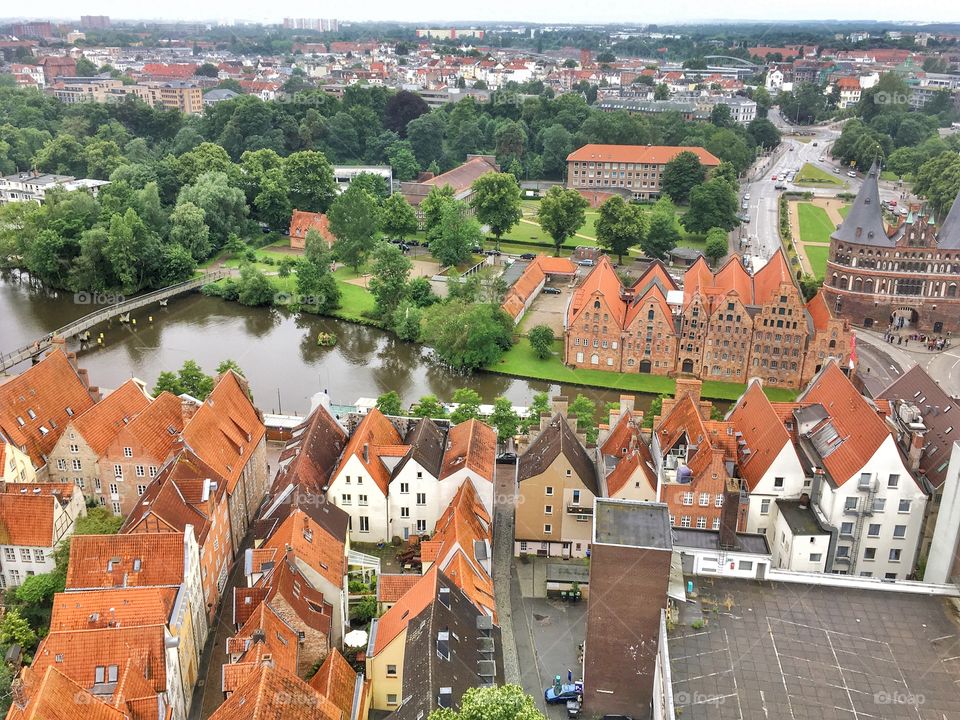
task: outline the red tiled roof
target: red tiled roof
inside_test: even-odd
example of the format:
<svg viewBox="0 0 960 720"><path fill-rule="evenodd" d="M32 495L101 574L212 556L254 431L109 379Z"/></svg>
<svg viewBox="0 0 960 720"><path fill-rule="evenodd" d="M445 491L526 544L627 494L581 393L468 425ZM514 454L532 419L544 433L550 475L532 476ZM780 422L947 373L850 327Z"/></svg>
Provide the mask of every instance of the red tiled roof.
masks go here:
<svg viewBox="0 0 960 720"><path fill-rule="evenodd" d="M318 693L306 683L293 674L262 663L254 668L243 682L211 716L210 720L308 720L344 720L343 714L330 700Z"/></svg>
<svg viewBox="0 0 960 720"><path fill-rule="evenodd" d="M746 456L740 455L739 465L742 478L746 481L749 489L753 491L786 444L790 443L790 436L773 406L763 391L760 382L753 381L738 401L729 418L736 431L741 433L746 446L751 452Z"/></svg>
<svg viewBox="0 0 960 720"><path fill-rule="evenodd" d="M639 469L655 492L657 485L656 475L652 469L652 458L649 448L640 433L639 425L643 417L642 413L628 411L620 415L616 424L600 448L602 454L619 458L618 462L606 478L608 495L612 497L619 493L633 476Z"/></svg>
<svg viewBox="0 0 960 720"><path fill-rule="evenodd" d="M309 680L308 684L326 698L342 712L345 717L350 717L352 713L357 674L340 652L336 648L332 648L324 661L314 676Z"/></svg>
<svg viewBox="0 0 960 720"><path fill-rule="evenodd" d="M266 597L270 591L270 587L257 586L252 587L235 587L233 593L233 622L235 626L242 627L257 608L257 607Z"/></svg>
<svg viewBox="0 0 960 720"><path fill-rule="evenodd" d="M53 449L63 429L71 419L94 405L95 400L87 386L63 350L58 347L46 355L42 360L19 375L0 385L0 434L29 455L34 465L39 468L46 464L45 456Z"/></svg>
<svg viewBox="0 0 960 720"><path fill-rule="evenodd" d="M305 240L307 232L311 230L316 230L330 246L336 239L329 229L329 222L326 214L298 210L294 210L291 217L289 228L289 234L291 238Z"/></svg>
<svg viewBox="0 0 960 720"><path fill-rule="evenodd" d="M167 624L177 595L177 589L170 587L137 587L135 588L94 590L74 592L62 592L54 595L50 626L50 631L81 630L115 627Z"/></svg>
<svg viewBox="0 0 960 720"><path fill-rule="evenodd" d="M265 427L261 416L248 397L246 385L233 371L227 371L219 380L211 393L187 424L183 431L183 439L200 458L227 480L229 494L234 491L239 481L241 473L265 434Z"/></svg>
<svg viewBox="0 0 960 720"><path fill-rule="evenodd" d="M125 438L131 437L143 447L146 456L159 462L164 462L173 448L178 442L180 433L184 428L181 399L165 391L160 394L122 429L109 444L106 454L107 458L120 457Z"/></svg>
<svg viewBox="0 0 960 720"><path fill-rule="evenodd" d="M279 462L280 466L273 484L273 493L289 484L294 484L313 494L319 494L327 484L347 441L346 432L321 404L301 425L294 429L291 440L286 444L280 455Z"/></svg>
<svg viewBox="0 0 960 720"><path fill-rule="evenodd" d="M774 297L779 295L781 284L787 283L793 286L793 279L781 247L772 256L754 275L753 281L754 289L754 304L765 304L772 301Z"/></svg>
<svg viewBox="0 0 960 720"><path fill-rule="evenodd" d="M571 324L575 322L580 313L585 310L592 311L591 299L596 292L607 306L612 318L611 322L616 325L622 327L625 314L625 306L621 299L622 284L607 256L601 256L596 265L577 287L574 292L569 307L568 318Z"/></svg>
<svg viewBox="0 0 960 720"><path fill-rule="evenodd" d="M381 445L401 445L402 440L396 428L377 408L373 408L363 418L348 441L337 470L334 475L338 474L340 470L352 456L356 457L373 479L383 494L387 496L391 472L380 460L376 449ZM367 452L366 459L363 452L366 446Z"/></svg>
<svg viewBox="0 0 960 720"><path fill-rule="evenodd" d="M129 716L124 712L104 702L89 692L54 666L48 666L35 687L25 687L29 700L22 710L16 703L11 703L6 720L129 720Z"/></svg>
<svg viewBox="0 0 960 720"><path fill-rule="evenodd" d="M97 456L103 455L107 447L119 431L150 403L150 398L146 393L142 384L131 378L95 405L74 418L71 422L72 427L87 443Z"/></svg>
<svg viewBox="0 0 960 720"><path fill-rule="evenodd" d="M406 629L408 623L433 601L437 593L438 575L438 568L435 563L429 569L409 591L403 595L398 602L389 609L379 618L373 652L374 656L380 652L402 632Z"/></svg>
<svg viewBox="0 0 960 720"><path fill-rule="evenodd" d="M184 582L184 537L181 533L135 534L118 535L81 535L72 537L70 559L67 572L66 585L67 589L80 589L122 587L174 586Z"/></svg>
<svg viewBox="0 0 960 720"><path fill-rule="evenodd" d="M750 276L737 255L732 255L714 277L714 285L723 290L725 294L732 291L736 293L744 304L753 304L753 284Z"/></svg>
<svg viewBox="0 0 960 720"><path fill-rule="evenodd" d="M669 162L682 152L693 152L704 166L716 166L720 164L720 160L702 147L688 146L611 145L597 144L587 144L567 155L567 161L591 161L660 164L665 164Z"/></svg>
<svg viewBox="0 0 960 720"><path fill-rule="evenodd" d="M296 558L313 569L336 587L342 587L346 568L345 545L343 539L334 537L322 526L313 520L311 516L302 508L296 507L270 536L260 550L266 551L272 549L276 551L275 558L281 558L287 552L292 551Z"/></svg>
<svg viewBox="0 0 960 720"><path fill-rule="evenodd" d="M807 303L806 307L810 315L813 322L814 329L818 331L826 330L829 322L833 317L827 304L825 298L824 293L819 292Z"/></svg>
<svg viewBox="0 0 960 720"><path fill-rule="evenodd" d="M296 673L299 653L299 644L298 633L285 622L267 602L261 602L238 633L228 640L228 649L231 654L240 653L236 662L223 665L223 692L232 692L242 683L248 673L253 670L264 660L269 658L272 666L290 673Z"/></svg>
<svg viewBox="0 0 960 720"><path fill-rule="evenodd" d="M377 584L377 601L385 603L396 603L420 578L419 574L407 573L405 574L383 574L379 576Z"/></svg>
<svg viewBox="0 0 960 720"><path fill-rule="evenodd" d="M0 544L31 547L48 548L53 547L56 539L54 535L54 507L58 500L51 494L39 493L35 494L31 491L28 495L8 492L0 493Z"/></svg>
<svg viewBox="0 0 960 720"><path fill-rule="evenodd" d="M456 168L429 179L424 184L438 187L451 186L457 194L467 190L480 177L491 172L498 172L498 167L489 157L478 156L470 159Z"/></svg>
<svg viewBox="0 0 960 720"><path fill-rule="evenodd" d="M487 424L474 418L466 422L460 423L450 429L447 436L447 447L444 453L442 468L439 479L444 479L465 467L479 476L492 482L494 475L497 435L495 431Z"/></svg>

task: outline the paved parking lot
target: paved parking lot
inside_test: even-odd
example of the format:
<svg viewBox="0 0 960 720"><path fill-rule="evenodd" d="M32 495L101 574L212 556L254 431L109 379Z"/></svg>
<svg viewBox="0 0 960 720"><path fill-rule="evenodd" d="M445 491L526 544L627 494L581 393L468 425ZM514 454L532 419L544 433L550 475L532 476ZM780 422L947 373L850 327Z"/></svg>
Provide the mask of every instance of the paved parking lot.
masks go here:
<svg viewBox="0 0 960 720"><path fill-rule="evenodd" d="M524 326L527 330L541 324L545 324L552 328L557 337L561 337L563 332L563 316L568 300L573 289L567 281L554 281L546 285L561 290L561 294L550 294L541 292L526 313L524 319Z"/></svg>
<svg viewBox="0 0 960 720"><path fill-rule="evenodd" d="M825 720L871 718L914 720L941 720L960 717L960 639L953 609L946 599L897 593L723 580L717 580L700 588L704 627L691 627L689 607L684 609L682 624L671 631L669 644L675 705L683 718Z"/></svg>

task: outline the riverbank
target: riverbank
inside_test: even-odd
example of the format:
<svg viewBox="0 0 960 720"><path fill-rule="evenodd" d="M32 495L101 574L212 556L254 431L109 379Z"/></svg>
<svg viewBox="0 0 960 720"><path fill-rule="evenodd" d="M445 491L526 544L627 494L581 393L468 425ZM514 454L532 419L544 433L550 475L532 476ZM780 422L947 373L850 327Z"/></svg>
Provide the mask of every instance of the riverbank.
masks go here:
<svg viewBox="0 0 960 720"><path fill-rule="evenodd" d="M607 371L572 368L562 364L563 349L560 341L555 342L553 356L547 359L540 359L534 353L526 337L521 337L497 364L486 367L485 371L513 377L572 385L641 393L674 395L675 381L672 377L634 373L616 373ZM702 398L735 402L745 391L745 384L706 380L702 386ZM798 391L785 388L764 387L764 391L771 401L793 401Z"/></svg>

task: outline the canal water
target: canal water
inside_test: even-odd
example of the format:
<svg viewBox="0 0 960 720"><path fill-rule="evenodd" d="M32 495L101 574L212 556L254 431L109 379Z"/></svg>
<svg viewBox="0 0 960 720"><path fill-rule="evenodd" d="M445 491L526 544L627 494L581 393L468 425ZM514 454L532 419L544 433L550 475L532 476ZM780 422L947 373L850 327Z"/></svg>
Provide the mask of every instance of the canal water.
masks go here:
<svg viewBox="0 0 960 720"><path fill-rule="evenodd" d="M596 402L599 409L617 398L618 392L522 380L490 373L460 375L431 360L430 350L402 341L383 331L328 318L295 314L271 308L251 308L195 293L171 300L168 307L155 306L134 312L135 325L113 321L94 329L94 337L103 332L103 345L92 344L84 350L71 338L67 345L78 353L81 365L89 371L91 383L104 388L114 388L133 375L152 387L160 371L178 369L186 360L193 359L209 374L226 357L237 361L250 382L257 405L265 412L304 413L309 409L309 398L319 390L327 390L335 404L352 404L360 397L373 397L394 389L407 405L426 394L432 394L448 402L456 388L472 387L488 402L503 394L516 405L528 405L535 391L571 397L581 392ZM88 297L34 288L14 275L0 277L0 353L16 349L98 308ZM320 332L335 333L338 343L332 348L319 347L315 341ZM652 396L637 397L638 408L648 406ZM26 368L22 365L11 370L14 374Z"/></svg>

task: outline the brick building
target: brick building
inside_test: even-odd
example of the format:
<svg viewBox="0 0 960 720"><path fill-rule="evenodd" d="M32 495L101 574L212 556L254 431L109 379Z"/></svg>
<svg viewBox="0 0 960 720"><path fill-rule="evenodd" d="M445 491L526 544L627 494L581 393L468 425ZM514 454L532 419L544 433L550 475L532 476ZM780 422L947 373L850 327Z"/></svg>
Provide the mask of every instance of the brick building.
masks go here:
<svg viewBox="0 0 960 720"><path fill-rule="evenodd" d="M885 223L878 188L879 168L875 165L870 168L845 220L832 235L824 283L827 304L834 313L857 325L884 328L891 324L937 334L960 331L960 278L960 195L943 221L939 224L933 214L919 207L911 208L911 212L896 225L890 228Z"/></svg>
<svg viewBox="0 0 960 720"><path fill-rule="evenodd" d="M750 377L760 377L768 384L780 387L802 387L831 356L845 363L849 355L850 334L847 322L834 318L827 304L817 296L805 305L781 251L752 276L735 255L717 272L711 271L702 256L685 272L682 292L661 263L654 261L633 285L624 287L608 259L604 256L574 292L565 317L565 363L577 367L666 375L686 374L708 379L743 383Z"/></svg>
<svg viewBox="0 0 960 720"><path fill-rule="evenodd" d="M637 200L657 199L660 195L660 185L665 166L679 154L687 151L696 154L702 165L709 169L719 165L721 160L701 147L587 144L567 156L567 174L566 183L568 188L591 191L615 188Z"/></svg>

